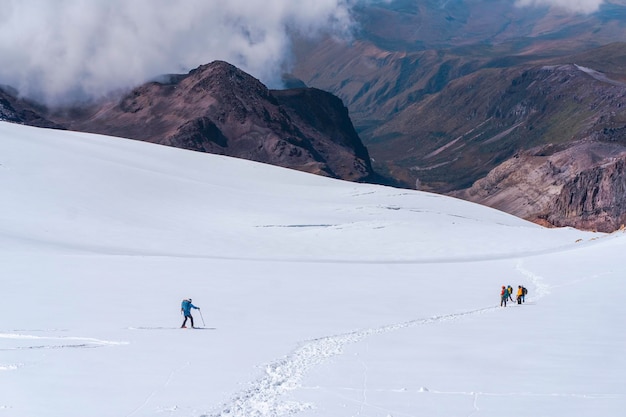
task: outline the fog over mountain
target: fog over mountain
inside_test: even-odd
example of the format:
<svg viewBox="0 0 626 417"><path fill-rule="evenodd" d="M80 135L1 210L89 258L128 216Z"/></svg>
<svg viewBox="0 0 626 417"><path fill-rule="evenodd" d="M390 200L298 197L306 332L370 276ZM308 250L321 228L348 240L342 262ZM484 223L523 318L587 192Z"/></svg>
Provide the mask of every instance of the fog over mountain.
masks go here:
<svg viewBox="0 0 626 417"><path fill-rule="evenodd" d="M208 2L200 0L96 0L92 1L68 0L51 2L43 0L1 0L0 5L0 55L4 58L0 70L0 84L10 85L18 89L22 95L51 103L65 102L79 98L99 97L118 89L133 87L160 74L184 72L217 59L229 62L252 74L271 87L279 87L281 74L289 67L291 56L291 34L312 38L322 33L348 38L356 25L350 13L354 7L375 3L390 3L390 0L322 0L295 2L290 0ZM567 0L514 0L521 6L558 6L576 12L593 12L602 4L602 0L575 1ZM445 8L452 2L442 0L440 7Z"/></svg>
<svg viewBox="0 0 626 417"><path fill-rule="evenodd" d="M91 1L68 0L60 2L31 0L27 1L2 1L0 7L0 53L4 59L0 71L0 83L14 86L23 94L48 101L65 100L71 97L99 96L116 89L134 86L156 75L182 72L217 59L225 60L255 75L270 85L278 83L282 68L289 60L289 32L311 37L321 31L342 35L349 33L351 23L349 2L339 0L321 0L302 2L287 0L209 2L200 0L136 0L129 2L121 0Z"/></svg>

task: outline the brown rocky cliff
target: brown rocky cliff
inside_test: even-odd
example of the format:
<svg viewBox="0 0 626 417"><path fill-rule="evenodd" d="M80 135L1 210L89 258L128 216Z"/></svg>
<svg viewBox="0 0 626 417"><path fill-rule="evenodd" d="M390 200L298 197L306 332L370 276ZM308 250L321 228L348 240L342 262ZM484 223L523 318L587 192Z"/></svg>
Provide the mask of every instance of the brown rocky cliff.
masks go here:
<svg viewBox="0 0 626 417"><path fill-rule="evenodd" d="M566 182L563 187L550 212L546 217L547 221L556 226L572 226L583 229L593 229L605 232L611 232L617 230L626 223L626 154L614 160L581 172Z"/></svg>
<svg viewBox="0 0 626 417"><path fill-rule="evenodd" d="M497 166L485 177L475 182L473 186L467 189L450 193L454 196L490 206L540 224L559 227L568 226L589 230L613 232L626 222L626 146L616 143L593 142L588 140L579 142L570 147L563 149L547 146L520 153Z"/></svg>

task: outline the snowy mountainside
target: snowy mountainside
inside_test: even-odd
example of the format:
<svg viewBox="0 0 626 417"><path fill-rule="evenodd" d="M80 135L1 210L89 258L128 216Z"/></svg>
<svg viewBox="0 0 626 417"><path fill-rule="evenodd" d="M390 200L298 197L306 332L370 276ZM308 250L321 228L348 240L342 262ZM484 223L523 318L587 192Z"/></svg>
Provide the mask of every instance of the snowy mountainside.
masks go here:
<svg viewBox="0 0 626 417"><path fill-rule="evenodd" d="M619 415L626 404L626 337L619 331L626 323L620 289L624 274L622 262L626 237L620 232L609 235L565 229L546 229L494 210L444 196L334 180L277 167L116 138L0 123L0 261L3 267L0 297L0 417L167 416L279 417L408 416L570 416ZM530 291L524 304L499 307L501 285L525 285ZM199 330L181 329L180 301L190 296L201 310L191 310Z"/></svg>
<svg viewBox="0 0 626 417"><path fill-rule="evenodd" d="M223 258L328 259L361 259L365 252L371 260L401 261L459 259L477 256L509 256L513 253L540 251L573 243L579 234L571 229L548 231L509 215L448 197L379 186L352 184L231 158L176 150L110 137L50 130L41 135L40 130L11 124L1 124L4 189L10 193L3 207L4 231L2 237L4 248L14 250L37 240L39 249L90 251L96 253L133 253L139 255L173 255ZM479 227L490 239L484 247L470 244L476 237L458 232L453 239L440 239L450 232ZM509 232L521 236L549 236L547 240L509 239Z"/></svg>

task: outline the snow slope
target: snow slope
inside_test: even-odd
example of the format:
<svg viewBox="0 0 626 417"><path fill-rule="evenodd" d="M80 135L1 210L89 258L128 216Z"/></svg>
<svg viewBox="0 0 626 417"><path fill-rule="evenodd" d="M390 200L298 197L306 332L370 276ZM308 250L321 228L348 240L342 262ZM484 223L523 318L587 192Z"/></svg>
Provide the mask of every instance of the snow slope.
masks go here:
<svg viewBox="0 0 626 417"><path fill-rule="evenodd" d="M185 151L128 140L0 123L0 260L2 267L0 301L0 417L254 416L558 416L621 415L626 405L625 309L620 297L626 236L588 233L569 229L545 229L494 210L447 197L385 187L343 182L231 158ZM499 288L505 284L528 286L529 296L523 306L499 307ZM181 331L180 301L193 296L196 325L205 322L204 329Z"/></svg>

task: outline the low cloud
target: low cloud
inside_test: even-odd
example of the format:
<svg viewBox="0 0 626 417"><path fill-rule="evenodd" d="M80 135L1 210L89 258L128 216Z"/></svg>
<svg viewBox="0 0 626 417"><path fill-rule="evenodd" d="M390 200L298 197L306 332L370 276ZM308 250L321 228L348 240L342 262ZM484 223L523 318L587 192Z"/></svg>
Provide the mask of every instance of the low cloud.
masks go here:
<svg viewBox="0 0 626 417"><path fill-rule="evenodd" d="M605 1L606 0L517 0L516 3L519 6L546 6L557 7L569 11L577 13L582 13L586 14L596 12Z"/></svg>
<svg viewBox="0 0 626 417"><path fill-rule="evenodd" d="M290 43L289 34L294 32L307 36L328 32L341 36L348 35L353 24L349 10L357 0L321 0L309 1L275 0L252 1L248 0L211 1L203 0L8 0L0 0L0 83L15 87L24 95L51 103L105 95L113 90L131 87L161 74L186 72L200 65L219 59L227 61L249 72L269 85L277 85L284 65L289 59Z"/></svg>

